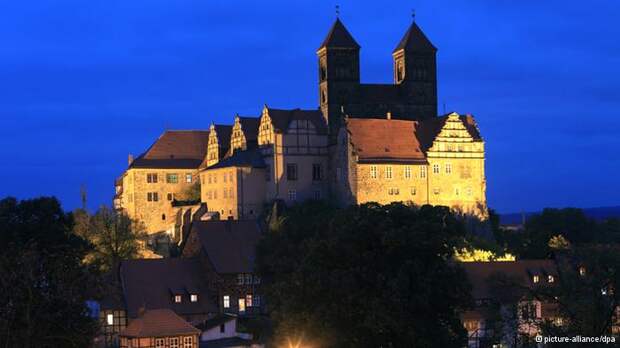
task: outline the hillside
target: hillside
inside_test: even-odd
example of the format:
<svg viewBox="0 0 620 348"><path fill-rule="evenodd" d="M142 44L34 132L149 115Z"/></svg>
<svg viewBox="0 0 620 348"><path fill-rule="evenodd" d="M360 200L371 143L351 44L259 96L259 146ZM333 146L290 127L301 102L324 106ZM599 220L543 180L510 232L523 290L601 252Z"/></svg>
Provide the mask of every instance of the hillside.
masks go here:
<svg viewBox="0 0 620 348"><path fill-rule="evenodd" d="M620 218L620 206L614 206L612 207L607 207L587 208L583 209L587 216L596 219L616 218ZM521 224L524 214L526 221L530 216L540 213L538 212L527 212L523 213L516 213L500 214L500 220L502 225L510 225Z"/></svg>

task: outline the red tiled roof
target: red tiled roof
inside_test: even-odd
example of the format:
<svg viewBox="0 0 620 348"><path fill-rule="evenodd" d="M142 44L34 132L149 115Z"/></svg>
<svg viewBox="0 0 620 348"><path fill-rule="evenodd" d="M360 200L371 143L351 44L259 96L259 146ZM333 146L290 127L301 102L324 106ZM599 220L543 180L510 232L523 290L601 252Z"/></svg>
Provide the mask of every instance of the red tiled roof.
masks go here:
<svg viewBox="0 0 620 348"><path fill-rule="evenodd" d="M198 167L206 155L207 149L209 131L199 130L170 130L164 132L150 148L135 160L129 167L142 168L198 168Z"/></svg>
<svg viewBox="0 0 620 348"><path fill-rule="evenodd" d="M195 221L192 225L192 231L189 233L198 233L198 236L204 250L214 267L216 272L221 274L230 273L250 273L254 271L255 253L255 248L261 236L261 230L257 222L253 220L224 220L220 221Z"/></svg>
<svg viewBox="0 0 620 348"><path fill-rule="evenodd" d="M119 336L135 338L162 337L181 335L199 335L201 331L194 327L169 309L155 309L153 310L147 310L138 318L130 321L130 323L120 334Z"/></svg>
<svg viewBox="0 0 620 348"><path fill-rule="evenodd" d="M532 279L533 275L540 275L540 285L547 285L547 275L552 275L557 276L557 268L553 260L518 260L520 261L492 262L463 262L459 264L465 271L469 280L472 285L472 296L476 299L488 299L492 297L489 281L490 277L496 274L502 274L510 277L519 282L522 287L533 287Z"/></svg>
<svg viewBox="0 0 620 348"><path fill-rule="evenodd" d="M352 142L357 152L360 161L387 161L410 162L424 162L425 158L415 133L416 131L416 121L388 119L361 119L349 118L347 121L347 128L351 135Z"/></svg>

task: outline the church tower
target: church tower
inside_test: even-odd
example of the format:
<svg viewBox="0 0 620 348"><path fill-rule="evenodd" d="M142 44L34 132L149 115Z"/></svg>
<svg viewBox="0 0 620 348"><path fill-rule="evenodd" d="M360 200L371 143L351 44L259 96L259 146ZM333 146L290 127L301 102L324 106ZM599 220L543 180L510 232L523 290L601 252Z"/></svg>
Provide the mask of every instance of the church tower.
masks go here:
<svg viewBox="0 0 620 348"><path fill-rule="evenodd" d="M360 82L360 76L359 55L360 47L339 19L337 17L325 39L317 51L319 63L319 97L320 107L331 134L335 134L342 121L342 108L352 102Z"/></svg>
<svg viewBox="0 0 620 348"><path fill-rule="evenodd" d="M402 90L406 96L415 106L415 116L420 119L424 119L437 116L437 90L436 67L436 54L437 50L414 21L413 22L393 52L394 78L394 83L401 86Z"/></svg>

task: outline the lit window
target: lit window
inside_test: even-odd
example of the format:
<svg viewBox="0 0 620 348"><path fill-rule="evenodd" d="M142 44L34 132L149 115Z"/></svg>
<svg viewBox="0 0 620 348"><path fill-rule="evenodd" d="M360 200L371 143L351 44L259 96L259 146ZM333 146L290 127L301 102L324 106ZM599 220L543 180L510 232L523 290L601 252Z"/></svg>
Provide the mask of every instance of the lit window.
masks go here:
<svg viewBox="0 0 620 348"><path fill-rule="evenodd" d="M605 296L609 293L608 292L606 288L602 288L601 290L601 294L604 296Z"/></svg>
<svg viewBox="0 0 620 348"><path fill-rule="evenodd" d="M535 283L539 283L540 280L538 275L534 275L533 278L533 282Z"/></svg>
<svg viewBox="0 0 620 348"><path fill-rule="evenodd" d="M191 294L190 297L190 302L198 302L198 295L196 294Z"/></svg>
<svg viewBox="0 0 620 348"><path fill-rule="evenodd" d="M183 348L193 348L193 337L191 336L185 336L183 339Z"/></svg>
<svg viewBox="0 0 620 348"><path fill-rule="evenodd" d="M246 297L246 306L248 307L252 307L253 305L252 299L252 295L251 294L247 294Z"/></svg>
<svg viewBox="0 0 620 348"><path fill-rule="evenodd" d="M452 167L450 163L446 163L445 166L445 170L446 174L451 174L452 172Z"/></svg>
<svg viewBox="0 0 620 348"><path fill-rule="evenodd" d="M166 174L166 182L169 183L178 183L178 175L176 173Z"/></svg>
<svg viewBox="0 0 620 348"><path fill-rule="evenodd" d="M427 171L426 166L422 166L421 168L420 166L420 178L426 178L426 175Z"/></svg>
<svg viewBox="0 0 620 348"><path fill-rule="evenodd" d="M108 326L109 325L113 325L114 319L113 321L114 317L113 319L113 314L107 314L106 318Z"/></svg>
<svg viewBox="0 0 620 348"><path fill-rule="evenodd" d="M226 308L230 308L230 296L226 295L224 295L223 298L223 307Z"/></svg>
<svg viewBox="0 0 620 348"><path fill-rule="evenodd" d="M372 179L376 179L377 177L377 166L374 166L374 165L370 167L370 176Z"/></svg>
<svg viewBox="0 0 620 348"><path fill-rule="evenodd" d="M433 173L435 174L439 174L440 172L440 168L439 164L434 164L433 167Z"/></svg>
<svg viewBox="0 0 620 348"><path fill-rule="evenodd" d="M392 166L387 166L386 169L386 178L388 179L392 179Z"/></svg>
<svg viewBox="0 0 620 348"><path fill-rule="evenodd" d="M582 267L579 267L579 272L580 276L585 276L586 274L586 268L584 266L580 266Z"/></svg>
<svg viewBox="0 0 620 348"><path fill-rule="evenodd" d="M288 197L290 201L296 201L297 197L296 190L289 190L288 193Z"/></svg>
<svg viewBox="0 0 620 348"><path fill-rule="evenodd" d="M553 283L555 280L554 276L552 275L548 275L548 281L549 283Z"/></svg>
<svg viewBox="0 0 620 348"><path fill-rule="evenodd" d="M241 313L245 312L246 306L245 302L245 298L239 298L238 301L238 311Z"/></svg>
<svg viewBox="0 0 620 348"><path fill-rule="evenodd" d="M158 348L164 348L165 346L165 339L161 338L157 338L155 341L155 347Z"/></svg>
<svg viewBox="0 0 620 348"><path fill-rule="evenodd" d="M404 176L406 179L410 179L412 175L411 174L411 168L410 166L406 166L404 170Z"/></svg>
<svg viewBox="0 0 620 348"><path fill-rule="evenodd" d="M171 337L169 340L170 345L168 346L171 348L179 348L179 341L178 337Z"/></svg>
<svg viewBox="0 0 620 348"><path fill-rule="evenodd" d="M174 302L176 303L180 303L182 302L182 298L181 295L175 295L174 298Z"/></svg>
<svg viewBox="0 0 620 348"><path fill-rule="evenodd" d="M192 174L188 174L190 173L186 174L186 183L192 183Z"/></svg>

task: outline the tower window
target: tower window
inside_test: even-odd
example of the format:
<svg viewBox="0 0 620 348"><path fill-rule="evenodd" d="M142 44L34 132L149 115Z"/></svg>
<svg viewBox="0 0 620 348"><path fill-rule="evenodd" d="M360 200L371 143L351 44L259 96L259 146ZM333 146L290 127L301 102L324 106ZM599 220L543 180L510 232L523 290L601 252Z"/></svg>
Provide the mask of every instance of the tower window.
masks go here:
<svg viewBox="0 0 620 348"><path fill-rule="evenodd" d="M327 72L326 67L322 64L320 67L320 81L325 81L327 77Z"/></svg>

